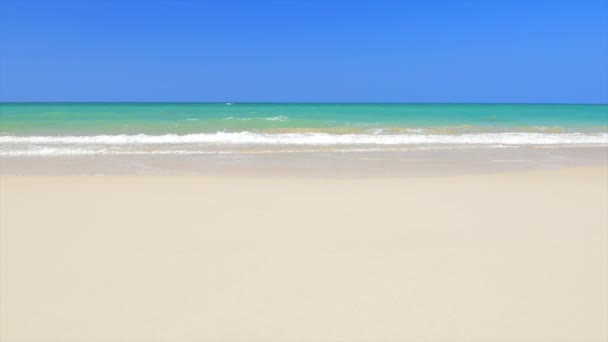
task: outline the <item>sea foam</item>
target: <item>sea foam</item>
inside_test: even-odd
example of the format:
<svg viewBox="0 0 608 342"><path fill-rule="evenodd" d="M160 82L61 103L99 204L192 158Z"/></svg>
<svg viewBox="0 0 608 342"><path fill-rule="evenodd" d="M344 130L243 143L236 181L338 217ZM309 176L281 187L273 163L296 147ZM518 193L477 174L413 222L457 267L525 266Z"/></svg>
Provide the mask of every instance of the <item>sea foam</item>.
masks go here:
<svg viewBox="0 0 608 342"><path fill-rule="evenodd" d="M465 134L418 134L414 133L402 134L340 134L318 133L265 133L243 132L219 132L215 133L186 134L182 135L171 134L159 135L107 135L85 136L0 136L0 144L41 144L86 145L90 144L103 145L171 144L214 144L237 145L413 145L422 144L439 145L448 144L515 145L549 145L572 144L608 144L608 133L487 133Z"/></svg>

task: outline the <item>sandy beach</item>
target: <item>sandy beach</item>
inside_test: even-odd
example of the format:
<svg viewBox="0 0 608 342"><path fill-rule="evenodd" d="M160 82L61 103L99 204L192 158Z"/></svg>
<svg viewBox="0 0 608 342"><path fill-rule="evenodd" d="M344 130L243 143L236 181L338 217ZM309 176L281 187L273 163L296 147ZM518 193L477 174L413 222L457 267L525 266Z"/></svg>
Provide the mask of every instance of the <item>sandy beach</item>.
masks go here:
<svg viewBox="0 0 608 342"><path fill-rule="evenodd" d="M0 0L0 342L608 342L608 62L606 44L608 1L189 1L48 1Z"/></svg>
<svg viewBox="0 0 608 342"><path fill-rule="evenodd" d="M516 341L604 341L608 340L608 171L605 165L467 175L346 178L342 179L227 176L1 176L0 181L0 340L5 341Z"/></svg>

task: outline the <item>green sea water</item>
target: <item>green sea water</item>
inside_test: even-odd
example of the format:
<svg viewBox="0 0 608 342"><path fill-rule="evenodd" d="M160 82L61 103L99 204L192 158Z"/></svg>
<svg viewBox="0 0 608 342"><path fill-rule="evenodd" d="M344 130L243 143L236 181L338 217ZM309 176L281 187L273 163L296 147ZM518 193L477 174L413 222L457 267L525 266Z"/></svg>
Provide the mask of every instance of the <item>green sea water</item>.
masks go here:
<svg viewBox="0 0 608 342"><path fill-rule="evenodd" d="M388 104L320 103L1 103L0 108L0 155L118 154L159 153L203 153L256 151L347 150L385 150L389 149L488 146L500 147L530 145L557 146L608 145L608 105L520 104Z"/></svg>
<svg viewBox="0 0 608 342"><path fill-rule="evenodd" d="M183 134L248 131L253 132L283 133L294 132L361 133L377 132L383 129L389 132L414 132L418 128L440 133L493 132L608 132L608 105L468 104L372 104L310 103L2 103L0 107L0 133L4 135L48 135Z"/></svg>

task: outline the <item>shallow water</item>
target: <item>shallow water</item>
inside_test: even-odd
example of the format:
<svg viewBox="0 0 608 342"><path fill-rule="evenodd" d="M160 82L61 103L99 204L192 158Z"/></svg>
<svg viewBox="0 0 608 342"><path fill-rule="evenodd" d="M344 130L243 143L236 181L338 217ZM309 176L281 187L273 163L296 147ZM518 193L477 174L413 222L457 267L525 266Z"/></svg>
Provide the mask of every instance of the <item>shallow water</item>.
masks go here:
<svg viewBox="0 0 608 342"><path fill-rule="evenodd" d="M366 104L316 103L1 103L0 108L0 155L11 156L28 155L149 154L174 154L226 152L293 151L391 150L405 148L491 146L495 147L532 145L559 146L608 145L608 105L466 104Z"/></svg>

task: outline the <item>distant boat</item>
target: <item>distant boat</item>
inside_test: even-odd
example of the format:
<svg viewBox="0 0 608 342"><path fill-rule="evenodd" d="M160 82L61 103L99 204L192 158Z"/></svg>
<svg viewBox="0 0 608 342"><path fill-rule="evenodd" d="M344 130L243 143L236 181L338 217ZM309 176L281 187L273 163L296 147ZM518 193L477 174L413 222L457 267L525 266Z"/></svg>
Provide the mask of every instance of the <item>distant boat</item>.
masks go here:
<svg viewBox="0 0 608 342"><path fill-rule="evenodd" d="M228 102L224 104L227 105L229 106L233 104L232 103Z"/></svg>

